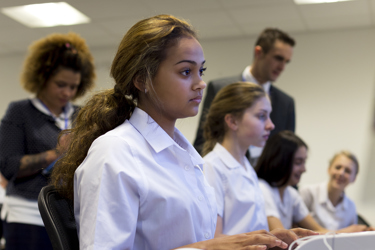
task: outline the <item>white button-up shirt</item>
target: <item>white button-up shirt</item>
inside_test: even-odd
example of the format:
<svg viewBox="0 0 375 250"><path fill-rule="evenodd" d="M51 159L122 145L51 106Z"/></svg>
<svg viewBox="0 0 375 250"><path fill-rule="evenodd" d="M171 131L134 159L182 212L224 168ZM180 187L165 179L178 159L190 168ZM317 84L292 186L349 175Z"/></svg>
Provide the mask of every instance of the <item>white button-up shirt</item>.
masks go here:
<svg viewBox="0 0 375 250"><path fill-rule="evenodd" d="M231 235L259 230L263 229L268 230L268 226L263 197L259 187L257 175L245 156L244 161L246 165L246 169L221 145L217 143L214 149L204 157L205 164L204 169L207 180L215 188L216 199L218 210L218 215L223 218L223 234Z"/></svg>
<svg viewBox="0 0 375 250"><path fill-rule="evenodd" d="M300 188L300 193L303 199L313 218L322 226L330 230L336 230L344 228L349 226L353 224L357 224L357 217L356 208L354 202L351 200L344 194L342 201L335 207L334 207L328 197L328 182L323 182L325 183L316 184Z"/></svg>
<svg viewBox="0 0 375 250"><path fill-rule="evenodd" d="M130 249L139 250L152 249L159 250L176 248L188 244L213 238L216 226L216 209L214 191L207 182L201 169L203 160L192 146L179 131L175 128L175 141L146 113L136 107L130 119L114 129L96 139L92 144L86 158L76 171L74 182L74 207L80 242L80 249Z"/></svg>
<svg viewBox="0 0 375 250"><path fill-rule="evenodd" d="M259 184L264 196L266 207L266 216L273 216L279 219L283 223L284 228L288 229L292 228L292 223L297 223L304 219L309 213L307 208L299 194L297 190L289 186L284 190L283 199L281 200L280 194L278 188L270 186L265 180L259 178Z"/></svg>

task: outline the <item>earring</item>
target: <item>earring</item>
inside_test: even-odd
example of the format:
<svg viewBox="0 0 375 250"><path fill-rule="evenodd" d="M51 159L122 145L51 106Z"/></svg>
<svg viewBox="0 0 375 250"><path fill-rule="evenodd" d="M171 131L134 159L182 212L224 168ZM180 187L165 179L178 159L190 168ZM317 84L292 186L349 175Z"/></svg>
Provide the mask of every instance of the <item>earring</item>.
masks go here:
<svg viewBox="0 0 375 250"><path fill-rule="evenodd" d="M145 95L148 91L147 88L146 90L145 88Z"/></svg>

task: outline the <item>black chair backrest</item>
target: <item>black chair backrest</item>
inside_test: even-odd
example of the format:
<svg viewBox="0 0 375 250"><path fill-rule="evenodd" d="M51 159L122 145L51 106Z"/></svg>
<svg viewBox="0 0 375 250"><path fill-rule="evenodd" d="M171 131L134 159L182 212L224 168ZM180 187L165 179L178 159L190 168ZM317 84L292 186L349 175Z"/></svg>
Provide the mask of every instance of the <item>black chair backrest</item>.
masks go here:
<svg viewBox="0 0 375 250"><path fill-rule="evenodd" d="M359 214L357 214L358 222L359 225L367 225L365 226L370 227L370 224Z"/></svg>
<svg viewBox="0 0 375 250"><path fill-rule="evenodd" d="M79 243L74 215L73 202L69 200L62 197L53 186L47 186L42 188L38 198L38 205L41 216L50 239L54 250L74 250L79 249Z"/></svg>

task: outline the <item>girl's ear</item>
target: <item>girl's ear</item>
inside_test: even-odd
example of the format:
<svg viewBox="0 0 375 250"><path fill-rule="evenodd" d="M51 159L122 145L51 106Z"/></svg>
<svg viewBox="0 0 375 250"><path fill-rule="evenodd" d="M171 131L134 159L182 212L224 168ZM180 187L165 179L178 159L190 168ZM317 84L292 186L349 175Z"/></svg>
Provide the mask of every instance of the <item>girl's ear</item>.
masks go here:
<svg viewBox="0 0 375 250"><path fill-rule="evenodd" d="M226 124L229 129L235 131L238 129L238 122L236 118L231 114L226 114L224 118Z"/></svg>
<svg viewBox="0 0 375 250"><path fill-rule="evenodd" d="M264 54L263 51L262 47L258 45L256 47L255 45L254 52L255 57L259 57Z"/></svg>
<svg viewBox="0 0 375 250"><path fill-rule="evenodd" d="M138 75L139 76L134 77L133 82L134 85L140 92L145 93L147 92L146 88L145 83L142 78Z"/></svg>

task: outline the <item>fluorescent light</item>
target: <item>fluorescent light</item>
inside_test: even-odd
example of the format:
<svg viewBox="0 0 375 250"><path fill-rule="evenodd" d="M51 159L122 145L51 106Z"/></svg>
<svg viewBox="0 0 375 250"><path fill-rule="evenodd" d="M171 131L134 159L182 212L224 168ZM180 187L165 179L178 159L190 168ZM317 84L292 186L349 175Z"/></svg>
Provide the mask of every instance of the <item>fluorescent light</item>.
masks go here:
<svg viewBox="0 0 375 250"><path fill-rule="evenodd" d="M352 0L295 0L293 1L297 4L310 4L327 3L341 2L346 1L354 1Z"/></svg>
<svg viewBox="0 0 375 250"><path fill-rule="evenodd" d="M54 3L49 3L35 4L20 6L4 8L0 9L2 13L29 27L35 28L36 27L47 27L68 25L72 25L91 22L89 18L65 2L58 2Z"/></svg>

